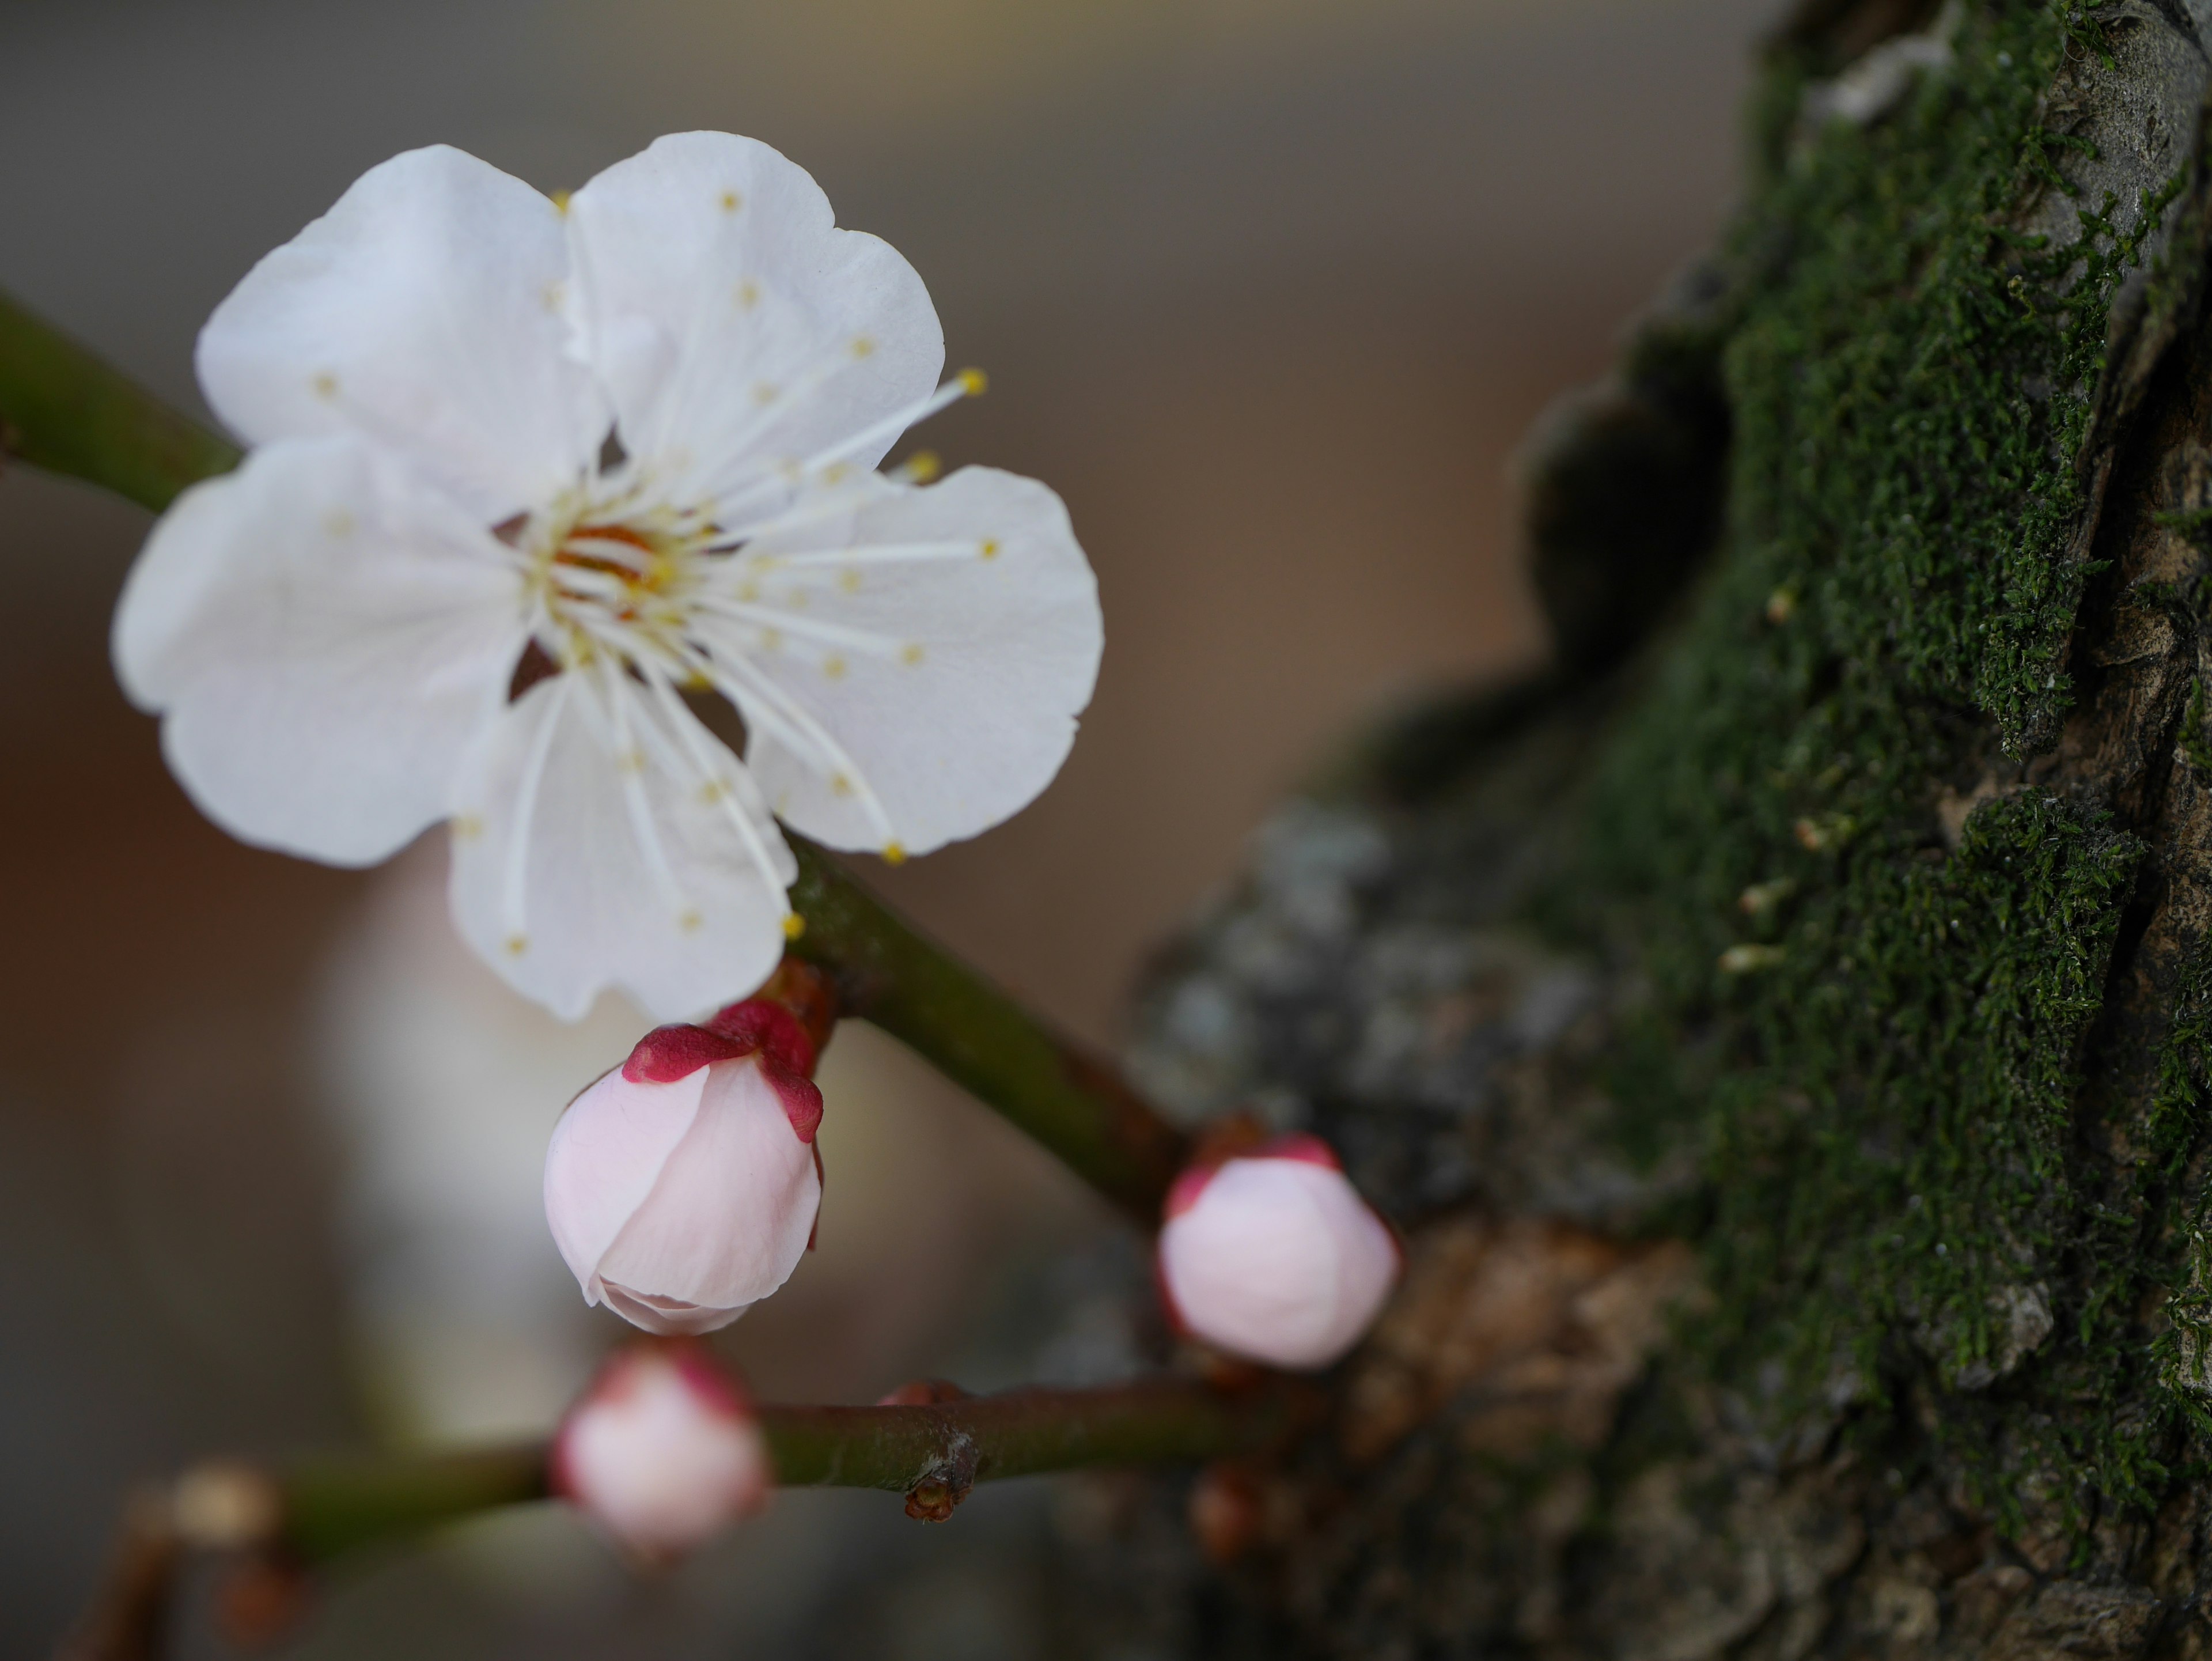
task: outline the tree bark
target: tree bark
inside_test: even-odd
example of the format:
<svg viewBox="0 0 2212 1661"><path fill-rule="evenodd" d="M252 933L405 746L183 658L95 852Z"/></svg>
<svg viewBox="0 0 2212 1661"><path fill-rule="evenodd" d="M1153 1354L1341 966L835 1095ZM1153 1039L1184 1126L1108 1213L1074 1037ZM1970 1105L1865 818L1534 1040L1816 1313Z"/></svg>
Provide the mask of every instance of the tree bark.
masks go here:
<svg viewBox="0 0 2212 1661"><path fill-rule="evenodd" d="M1529 492L1536 579L1559 639L1558 666L1532 684L1437 705L1375 736L1266 828L1240 886L1166 954L1144 995L1137 1081L1193 1122L1242 1104L1329 1136L1409 1240L1405 1291L1339 1378L1335 1419L1282 1459L1245 1474L1257 1542L1224 1569L1196 1561L1171 1483L1124 1489L1069 1568L1095 1652L1329 1657L1951 1655L2195 1658L2212 1647L2212 1506L2200 1500L2212 1433L2212 1202L2206 1070L2212 1025L2212 740L2204 714L2212 576L2212 333L2203 327L2210 0L1926 5L1912 0L1820 0L1767 46L1753 112L1753 183L1724 246L1645 320L1613 381L1565 407L1536 441Z"/></svg>

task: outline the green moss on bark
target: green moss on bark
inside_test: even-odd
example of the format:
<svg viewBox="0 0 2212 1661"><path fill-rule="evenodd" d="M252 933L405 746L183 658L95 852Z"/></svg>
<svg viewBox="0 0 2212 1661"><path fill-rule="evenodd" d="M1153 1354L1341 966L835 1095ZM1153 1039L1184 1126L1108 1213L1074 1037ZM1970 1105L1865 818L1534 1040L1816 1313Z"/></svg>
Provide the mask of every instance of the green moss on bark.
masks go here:
<svg viewBox="0 0 2212 1661"><path fill-rule="evenodd" d="M1764 167L1730 250L1743 297L1723 362L1735 423L1727 532L1697 613L1615 744L1595 792L1585 926L1623 946L1650 975L1656 1040L1620 1080L1640 1145L1701 1137L1711 1180L1703 1228L1717 1304L1703 1351L1717 1371L1784 1415L1814 1400L1866 1402L1873 1425L1911 1384L1960 1396L1935 1422L2002 1517L2023 1486L2145 1500L2162 1476L2160 1431L2174 1404L2136 1388L2156 1367L2116 1335L2156 1275L2131 1198L2092 1189L2071 1151L2083 1058L2144 850L2098 803L2022 784L2008 761L2050 748L2070 697L2066 653L2093 569L2084 545L2095 481L2087 468L2116 295L2180 182L2134 201L2071 199L2079 237L2023 232L2074 139L2047 125L2045 91L2105 46L2094 3L1970 9L1946 66L1923 73L1883 119L1805 135L1797 125L1812 63L1784 56L1754 110ZM2162 1112L2175 1147L2194 1139L2202 1092L2183 1065Z"/></svg>

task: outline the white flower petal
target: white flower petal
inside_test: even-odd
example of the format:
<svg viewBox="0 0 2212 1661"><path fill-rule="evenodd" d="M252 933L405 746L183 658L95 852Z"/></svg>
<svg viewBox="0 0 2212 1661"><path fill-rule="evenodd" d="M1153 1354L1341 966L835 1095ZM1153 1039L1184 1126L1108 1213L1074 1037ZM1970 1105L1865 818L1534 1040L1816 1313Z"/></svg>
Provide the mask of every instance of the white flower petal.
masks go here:
<svg viewBox="0 0 2212 1661"><path fill-rule="evenodd" d="M559 209L532 187L459 150L438 145L402 154L364 173L324 216L263 259L216 309L200 335L197 361L201 384L217 414L249 444L354 429L402 451L488 525L549 502L577 482L596 459L611 417L588 368L568 350L572 330L565 314L569 252Z"/></svg>
<svg viewBox="0 0 2212 1661"><path fill-rule="evenodd" d="M839 849L882 849L889 841L915 855L980 831L1017 812L1048 785L1064 760L1094 686L1103 638L1096 582L1056 494L1037 482L991 469L968 468L927 489L875 483L851 523L849 557L817 545L780 565L763 557L781 545L767 537L732 563L738 593L757 590L756 607L724 631L781 696L760 691L745 707L752 733L747 758L771 807L796 829ZM807 721L830 743L799 744Z"/></svg>
<svg viewBox="0 0 2212 1661"><path fill-rule="evenodd" d="M461 765L450 895L462 934L519 990L571 1020L581 1017L602 989L619 985L658 1020L696 1019L755 989L773 970L784 946L785 891L796 866L733 755L702 729L694 735L717 780L711 792L631 681L615 679L624 709L610 706L607 678L573 671L541 682L501 713ZM732 816L742 812L771 869L764 872ZM625 745L617 721L629 722Z"/></svg>
<svg viewBox="0 0 2212 1661"><path fill-rule="evenodd" d="M805 170L759 141L712 131L671 135L598 175L571 198L568 218L575 252L578 311L587 350L614 398L622 441L664 498L727 488L779 461L802 460L929 395L944 362L942 331L921 279L896 252L872 235L836 228L829 200ZM897 435L849 458L861 470L874 466Z"/></svg>
<svg viewBox="0 0 2212 1661"><path fill-rule="evenodd" d="M114 622L113 650L119 677L137 703L166 714L162 743L172 769L208 816L242 840L337 864L368 864L384 858L447 812L458 761L473 735L491 720L523 642L520 587L507 552L470 514L422 483L398 458L350 437L279 443L254 452L235 473L193 487L156 526L130 577Z"/></svg>
<svg viewBox="0 0 2212 1661"><path fill-rule="evenodd" d="M801 1141L757 1061L748 1059L712 1067L691 1128L665 1162L654 1187L597 1266L601 1281L665 1305L677 1301L696 1306L698 1318L670 1323L677 1330L696 1331L718 1328L784 1285L803 1255L818 1210L821 1189L811 1146Z"/></svg>
<svg viewBox="0 0 2212 1661"><path fill-rule="evenodd" d="M544 1184L545 1214L558 1250L591 1303L599 1300L599 1262L653 1189L668 1158L691 1129L708 1078L708 1068L670 1083L632 1082L617 1068L605 1074L574 1100L556 1126L546 1155Z"/></svg>

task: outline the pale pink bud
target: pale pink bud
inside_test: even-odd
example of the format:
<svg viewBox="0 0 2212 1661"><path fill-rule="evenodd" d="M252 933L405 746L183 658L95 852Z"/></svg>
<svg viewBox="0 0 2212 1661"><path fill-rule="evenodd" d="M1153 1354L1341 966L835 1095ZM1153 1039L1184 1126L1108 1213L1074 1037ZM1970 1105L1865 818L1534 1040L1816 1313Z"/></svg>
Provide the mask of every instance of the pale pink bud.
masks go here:
<svg viewBox="0 0 2212 1661"><path fill-rule="evenodd" d="M1284 1137L1256 1152L1186 1171L1170 1190L1158 1247L1159 1278L1172 1315L1193 1336L1249 1360L1291 1369L1323 1367L1344 1354L1368 1328L1395 1282L1401 1262L1395 1237L1346 1179L1330 1149L1315 1137Z"/></svg>
<svg viewBox="0 0 2212 1661"><path fill-rule="evenodd" d="M706 1542L730 1524L765 1506L773 1484L773 1464L763 1434L740 1385L693 1343L639 1343L611 1358L563 1420L554 1441L550 1466L552 1486L629 1551L647 1561L670 1561Z"/></svg>
<svg viewBox="0 0 2212 1661"><path fill-rule="evenodd" d="M823 1189L814 1139L823 1105L811 1078L813 1048L788 1013L758 1000L732 1007L703 1026L663 1026L643 1037L628 1060L577 1097L556 1128L546 1160L544 1200L553 1238L590 1303L602 1302L634 1324L659 1335L697 1334L726 1325L785 1283L810 1243Z"/></svg>

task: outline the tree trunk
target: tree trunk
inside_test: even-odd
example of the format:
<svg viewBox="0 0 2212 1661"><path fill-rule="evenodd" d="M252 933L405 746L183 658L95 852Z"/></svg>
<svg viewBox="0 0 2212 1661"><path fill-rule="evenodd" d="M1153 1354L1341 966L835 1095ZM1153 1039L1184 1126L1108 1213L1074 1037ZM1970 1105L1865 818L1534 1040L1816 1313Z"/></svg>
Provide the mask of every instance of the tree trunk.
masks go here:
<svg viewBox="0 0 2212 1661"><path fill-rule="evenodd" d="M1499 1653L1792 1661L1816 1653L2190 1656L2212 1649L2212 1504L2199 1501L2212 1436L2212 1208L2206 1071L2212 1033L2212 746L2203 685L2212 584L2212 332L2199 327L2209 205L2204 110L2212 0L1828 1L1808 5L1765 52L1748 200L1721 251L1645 321L1613 382L1571 404L1538 439L1530 480L1536 575L1560 642L1559 666L1536 683L1429 709L1379 735L1267 828L1242 885L1171 951L1146 994L1140 1082L1193 1119L1241 1104L1328 1135L1408 1238L1404 1294L1342 1374L1334 1418L1243 1485L1255 1537L1226 1569L1199 1564L1166 1486L1126 1490L1079 1560L1097 1652L1405 1658Z"/></svg>

